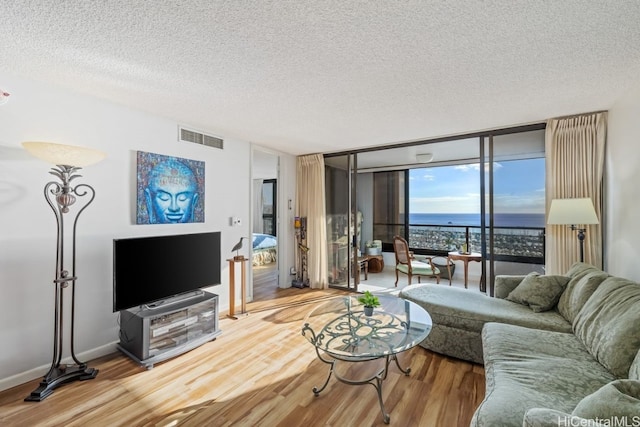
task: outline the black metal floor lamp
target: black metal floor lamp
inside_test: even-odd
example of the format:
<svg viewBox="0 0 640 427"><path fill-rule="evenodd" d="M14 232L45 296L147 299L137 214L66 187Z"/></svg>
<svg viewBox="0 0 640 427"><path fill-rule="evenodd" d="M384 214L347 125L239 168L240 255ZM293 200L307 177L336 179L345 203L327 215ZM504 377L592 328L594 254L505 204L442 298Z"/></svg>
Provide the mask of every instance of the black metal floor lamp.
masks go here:
<svg viewBox="0 0 640 427"><path fill-rule="evenodd" d="M50 172L60 181L49 181L44 188L44 195L56 218L57 233L55 277L53 281L55 289L54 332L53 358L50 368L36 389L24 400L29 401L41 401L51 394L56 387L75 380L94 379L98 373L97 369L89 368L86 363L79 360L75 354L74 343L76 277L76 232L78 217L94 199L95 191L90 185L84 184L72 185L72 181L80 177L77 173L82 167L98 162L104 158L105 154L94 149L42 142L26 142L22 144L32 155L55 165ZM71 288L70 329L70 356L75 364L69 365L62 363L63 354L64 316L64 290ZM65 218L72 220L71 245L66 249L71 251L71 271L65 269ZM80 197L86 203L75 205L79 209L72 213L70 209Z"/></svg>

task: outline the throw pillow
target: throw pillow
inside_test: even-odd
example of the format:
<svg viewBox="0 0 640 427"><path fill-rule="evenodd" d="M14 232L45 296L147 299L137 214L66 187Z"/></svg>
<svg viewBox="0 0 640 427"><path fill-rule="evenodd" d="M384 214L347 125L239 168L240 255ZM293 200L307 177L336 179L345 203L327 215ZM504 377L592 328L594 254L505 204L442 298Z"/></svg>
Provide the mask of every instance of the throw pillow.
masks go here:
<svg viewBox="0 0 640 427"><path fill-rule="evenodd" d="M588 419L611 420L615 419L620 420L626 420L631 425L632 420L637 418L640 413L640 382L635 380L622 379L613 381L603 386L595 392L585 397L581 400L573 411L572 415Z"/></svg>
<svg viewBox="0 0 640 427"><path fill-rule="evenodd" d="M541 312L550 310L556 306L570 278L566 276L554 275L540 275L537 273L529 273L522 281L506 298L507 300L529 306L535 312Z"/></svg>

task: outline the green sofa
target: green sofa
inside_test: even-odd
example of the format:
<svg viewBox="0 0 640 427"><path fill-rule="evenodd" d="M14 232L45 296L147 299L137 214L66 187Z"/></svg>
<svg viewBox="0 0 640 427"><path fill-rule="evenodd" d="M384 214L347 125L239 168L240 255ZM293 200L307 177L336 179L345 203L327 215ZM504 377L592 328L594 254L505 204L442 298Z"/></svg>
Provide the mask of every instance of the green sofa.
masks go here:
<svg viewBox="0 0 640 427"><path fill-rule="evenodd" d="M476 410L471 425L475 427L593 425L640 425L640 289L639 283L612 276L588 264L577 263L563 276L497 276L495 284L496 298L466 290L428 284L408 286L399 295L419 304L429 311L434 323L432 331L422 346L437 352L478 363L484 363L486 376L485 399Z"/></svg>

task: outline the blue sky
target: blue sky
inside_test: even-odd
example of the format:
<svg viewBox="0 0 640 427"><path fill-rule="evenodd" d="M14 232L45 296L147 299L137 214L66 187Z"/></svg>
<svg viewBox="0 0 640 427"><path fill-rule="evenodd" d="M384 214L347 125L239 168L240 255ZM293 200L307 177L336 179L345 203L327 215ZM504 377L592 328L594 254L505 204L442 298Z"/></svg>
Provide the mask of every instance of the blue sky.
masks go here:
<svg viewBox="0 0 640 427"><path fill-rule="evenodd" d="M410 170L410 213L480 213L480 188L479 163L466 165L424 168ZM544 158L517 160L494 163L494 212L499 213L544 213L545 203L545 165Z"/></svg>

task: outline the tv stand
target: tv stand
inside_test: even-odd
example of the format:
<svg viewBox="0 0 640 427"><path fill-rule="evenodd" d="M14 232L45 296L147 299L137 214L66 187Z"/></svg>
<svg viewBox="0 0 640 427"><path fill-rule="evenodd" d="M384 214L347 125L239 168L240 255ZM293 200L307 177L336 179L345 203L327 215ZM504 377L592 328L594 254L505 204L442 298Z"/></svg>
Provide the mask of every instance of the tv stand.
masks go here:
<svg viewBox="0 0 640 427"><path fill-rule="evenodd" d="M152 369L154 364L182 354L216 338L220 333L218 319L218 295L203 291L196 295L190 294L185 298L173 300L167 303L154 306L146 306L120 311L120 342L118 346L119 350L147 369Z"/></svg>

